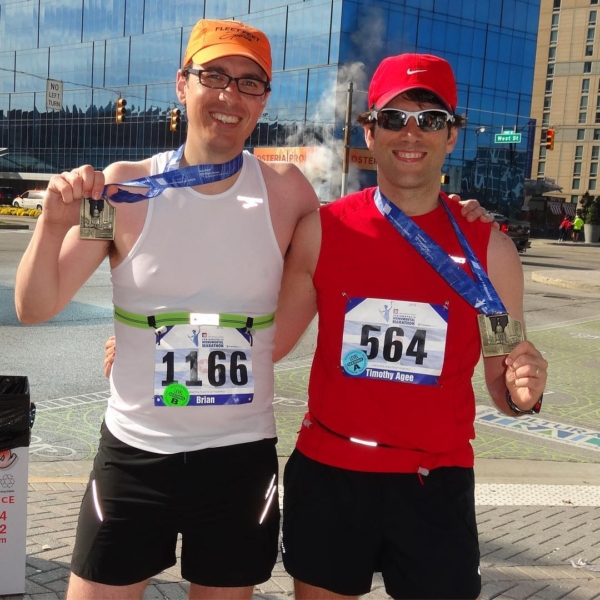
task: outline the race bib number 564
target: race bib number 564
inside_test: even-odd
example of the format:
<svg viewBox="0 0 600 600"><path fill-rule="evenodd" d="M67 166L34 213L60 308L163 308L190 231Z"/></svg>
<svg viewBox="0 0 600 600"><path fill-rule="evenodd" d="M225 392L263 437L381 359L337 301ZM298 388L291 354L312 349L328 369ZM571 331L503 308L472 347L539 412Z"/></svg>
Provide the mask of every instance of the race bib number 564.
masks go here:
<svg viewBox="0 0 600 600"><path fill-rule="evenodd" d="M346 307L341 357L341 366L345 376L426 385L436 385L443 366L446 343L448 318L448 308L442 305L370 298L350 298Z"/></svg>

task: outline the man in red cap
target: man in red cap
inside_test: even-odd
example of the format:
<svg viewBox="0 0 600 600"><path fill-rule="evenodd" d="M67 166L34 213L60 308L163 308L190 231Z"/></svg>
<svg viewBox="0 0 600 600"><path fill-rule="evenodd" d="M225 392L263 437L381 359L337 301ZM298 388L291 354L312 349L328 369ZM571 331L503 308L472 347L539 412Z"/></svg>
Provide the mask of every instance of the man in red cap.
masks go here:
<svg viewBox="0 0 600 600"><path fill-rule="evenodd" d="M286 354L318 311L320 329L309 384L308 408L295 449L286 466L282 549L285 568L295 579L296 599L355 597L370 591L373 572L381 570L387 593L395 599L475 599L480 592L481 580L474 497L473 452L475 405L471 378L483 349L485 377L490 396L500 410L512 416L539 411L546 380L547 362L523 334L523 272L517 251L509 238L488 224L460 219L457 206L440 191L440 172L446 156L454 148L463 119L456 114L457 92L452 68L445 60L431 55L405 54L385 59L377 69L368 90L369 111L359 116L368 146L376 158L378 186L348 196L305 217L296 229L286 261L277 315L276 354Z"/></svg>

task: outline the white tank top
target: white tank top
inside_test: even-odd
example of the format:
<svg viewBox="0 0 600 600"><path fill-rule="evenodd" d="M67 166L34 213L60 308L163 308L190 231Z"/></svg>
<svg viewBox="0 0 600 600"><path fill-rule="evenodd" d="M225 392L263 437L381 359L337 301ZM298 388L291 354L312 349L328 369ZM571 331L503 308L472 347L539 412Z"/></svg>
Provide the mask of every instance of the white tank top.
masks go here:
<svg viewBox="0 0 600 600"><path fill-rule="evenodd" d="M258 161L254 156L244 152L243 168L235 184L223 194L203 195L190 188L168 189L155 199L150 199L145 224L139 238L124 261L112 270L113 303L123 310L146 316L169 312L225 313L254 317L266 315L275 311L284 263L271 222L267 192ZM241 404L167 407L154 405L156 337L154 329L137 328L115 321L117 349L111 376L111 394L105 419L110 432L126 444L151 452L167 454L255 441L276 436L273 408L274 382L272 355L275 326L255 331L251 348L254 394L252 402ZM151 174L163 173L172 151L152 157Z"/></svg>

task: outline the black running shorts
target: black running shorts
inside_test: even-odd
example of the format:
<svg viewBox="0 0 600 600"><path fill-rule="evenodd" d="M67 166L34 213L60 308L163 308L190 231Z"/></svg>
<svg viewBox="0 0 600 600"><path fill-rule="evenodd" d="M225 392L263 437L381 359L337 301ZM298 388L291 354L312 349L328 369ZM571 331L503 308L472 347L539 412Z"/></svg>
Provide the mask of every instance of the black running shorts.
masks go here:
<svg viewBox="0 0 600 600"><path fill-rule="evenodd" d="M418 474L376 473L357 472L332 467L313 461L295 450L287 463L284 476L283 562L287 572L299 581L343 595L356 596L370 592L373 572L381 572L387 593L395 599L476 599L481 588L478 539L475 514L473 469L440 467L419 478Z"/></svg>
<svg viewBox="0 0 600 600"><path fill-rule="evenodd" d="M203 586L226 587L251 586L268 580L276 560L279 530L278 479L278 462L275 449L276 439L169 455L151 453L131 447L115 438L103 423L99 448L81 507L71 570L83 579L108 585L130 585L145 580L176 564L175 550L178 533L182 534L181 573L186 580Z"/></svg>

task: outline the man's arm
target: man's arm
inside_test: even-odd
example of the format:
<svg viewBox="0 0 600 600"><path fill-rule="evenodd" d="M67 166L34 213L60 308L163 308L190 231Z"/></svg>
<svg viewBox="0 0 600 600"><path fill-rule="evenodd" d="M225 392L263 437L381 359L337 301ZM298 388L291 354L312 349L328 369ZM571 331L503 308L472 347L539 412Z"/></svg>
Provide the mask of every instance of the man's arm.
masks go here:
<svg viewBox="0 0 600 600"><path fill-rule="evenodd" d="M104 176L88 165L51 178L46 193L43 210L29 245L24 254L17 272L15 291L15 304L18 318L22 323L31 324L46 321L60 312L108 254L110 247L109 242L95 241L80 241L79 236L79 221L80 201L82 197L101 198L104 185Z"/></svg>
<svg viewBox="0 0 600 600"><path fill-rule="evenodd" d="M488 390L497 407L505 413L515 417L506 400L507 389L514 403L523 410L529 410L540 399L546 384L548 363L530 341L521 342L508 356L501 356L484 358L485 377ZM523 298L524 288L522 267L517 250L511 239L496 230L492 230L488 247L488 273L491 281L511 317L523 322Z"/></svg>
<svg viewBox="0 0 600 600"><path fill-rule="evenodd" d="M282 282L275 319L276 324L275 347L273 355L274 361L278 361L289 353L300 338L314 317L317 311L316 291L313 282L313 277L319 255L321 242L321 225L318 211L314 211L302 219L297 226L285 259Z"/></svg>

